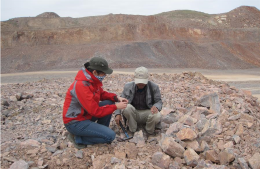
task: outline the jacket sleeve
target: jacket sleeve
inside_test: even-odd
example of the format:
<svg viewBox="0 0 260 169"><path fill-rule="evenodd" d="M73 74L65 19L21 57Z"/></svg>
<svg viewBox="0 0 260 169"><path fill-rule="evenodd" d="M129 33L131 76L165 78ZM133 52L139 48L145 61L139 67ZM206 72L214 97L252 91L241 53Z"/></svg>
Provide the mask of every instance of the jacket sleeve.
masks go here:
<svg viewBox="0 0 260 169"><path fill-rule="evenodd" d="M100 93L100 99L101 101L106 100L110 100L114 102L118 102L118 99L116 94L107 92L105 91L100 87L101 92Z"/></svg>
<svg viewBox="0 0 260 169"><path fill-rule="evenodd" d="M82 82L83 81L78 81L76 85L75 91L76 93L77 98L81 105L90 115L95 117L100 118L113 113L117 108L116 105L104 105L106 106L99 107L98 103L94 100L94 96L92 92L89 87L84 85Z"/></svg>
<svg viewBox="0 0 260 169"><path fill-rule="evenodd" d="M123 91L121 95L121 97L128 99L128 101L129 101L128 97L129 99L128 95L130 95L126 93L130 93L126 91L130 91L129 90L127 86L127 83L124 87ZM115 111L115 116L120 115L121 115L121 113L122 111L118 109L118 110ZM129 102L128 104L130 104Z"/></svg>
<svg viewBox="0 0 260 169"><path fill-rule="evenodd" d="M158 85L157 84L154 90L154 100L155 102L153 106L157 107L157 108L160 112L162 108L162 104L164 103L162 103L160 90Z"/></svg>

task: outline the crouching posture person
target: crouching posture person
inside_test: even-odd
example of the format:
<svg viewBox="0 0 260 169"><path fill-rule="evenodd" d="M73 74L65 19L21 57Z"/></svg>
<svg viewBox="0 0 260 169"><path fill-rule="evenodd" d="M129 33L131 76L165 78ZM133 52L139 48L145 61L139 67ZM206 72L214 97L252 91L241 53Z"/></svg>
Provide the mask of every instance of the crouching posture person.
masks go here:
<svg viewBox="0 0 260 169"><path fill-rule="evenodd" d="M129 104L127 105L126 109L122 110L123 111L117 110L115 119L117 124L119 124L119 122L122 118L121 114L127 119L129 130L132 132L136 132L138 124L145 124L145 130L150 134L154 134L156 124L160 123L161 115L159 111L162 109L162 103L160 91L158 85L148 80L149 75L148 70L144 67L140 67L135 70L135 81L125 84L124 89L121 96L122 97L127 99Z"/></svg>
<svg viewBox="0 0 260 169"><path fill-rule="evenodd" d="M113 112L118 109L122 109L126 108L127 104L127 100L123 98L115 96L117 95L109 92L103 91L102 86L102 80L105 78L106 74L110 74L114 71L109 68L106 60L102 58L98 57L93 57L89 62L85 63L83 68L79 70L75 78L75 80L71 85L67 91L63 109L63 121L66 128L70 133L68 137L75 147L79 149L84 148L88 145L96 144L101 143L110 143L114 140L115 136L115 132L109 128L110 119Z"/></svg>

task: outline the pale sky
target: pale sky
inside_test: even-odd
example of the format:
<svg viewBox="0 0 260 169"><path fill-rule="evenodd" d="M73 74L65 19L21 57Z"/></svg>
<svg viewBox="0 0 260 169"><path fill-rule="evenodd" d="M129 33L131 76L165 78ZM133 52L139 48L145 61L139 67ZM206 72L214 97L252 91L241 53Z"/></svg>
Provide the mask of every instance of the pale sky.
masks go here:
<svg viewBox="0 0 260 169"><path fill-rule="evenodd" d="M193 10L203 12L210 14L216 14L228 12L240 6L253 6L260 9L260 0L1 0L1 22L12 18L23 17L34 17L44 12L54 12L62 17L68 17L77 18L91 16L106 15L111 13L114 14L122 14L145 15L152 15L164 12L175 10Z"/></svg>

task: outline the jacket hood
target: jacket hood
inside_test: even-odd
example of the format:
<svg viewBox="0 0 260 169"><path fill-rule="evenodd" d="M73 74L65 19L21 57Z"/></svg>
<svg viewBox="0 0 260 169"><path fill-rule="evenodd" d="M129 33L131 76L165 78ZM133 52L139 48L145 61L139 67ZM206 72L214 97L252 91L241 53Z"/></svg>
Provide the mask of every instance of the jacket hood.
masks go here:
<svg viewBox="0 0 260 169"><path fill-rule="evenodd" d="M93 74L83 67L78 71L78 72L75 78L75 80L80 81L88 81L89 83L93 83L99 86L102 86L102 84Z"/></svg>

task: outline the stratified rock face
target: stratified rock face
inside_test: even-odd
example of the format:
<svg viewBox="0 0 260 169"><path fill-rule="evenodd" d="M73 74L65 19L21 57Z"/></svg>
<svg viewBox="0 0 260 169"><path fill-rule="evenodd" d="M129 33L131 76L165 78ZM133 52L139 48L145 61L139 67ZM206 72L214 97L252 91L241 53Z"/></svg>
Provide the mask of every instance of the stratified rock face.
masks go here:
<svg viewBox="0 0 260 169"><path fill-rule="evenodd" d="M80 66L93 56L102 56L108 59L113 68L121 68L136 67L141 65L152 68L193 68L216 69L240 69L260 67L259 55L260 51L260 20L260 11L252 7L241 7L224 14L215 15L203 14L192 11L176 11L150 16L118 15L113 15L79 18L62 18L53 13L47 12L32 18L15 18L1 23L1 49L2 73L22 71L29 71L70 68L75 68Z"/></svg>
<svg viewBox="0 0 260 169"><path fill-rule="evenodd" d="M35 16L37 17L42 18L57 18L61 17L57 14L53 12L47 12L43 13L39 15Z"/></svg>

